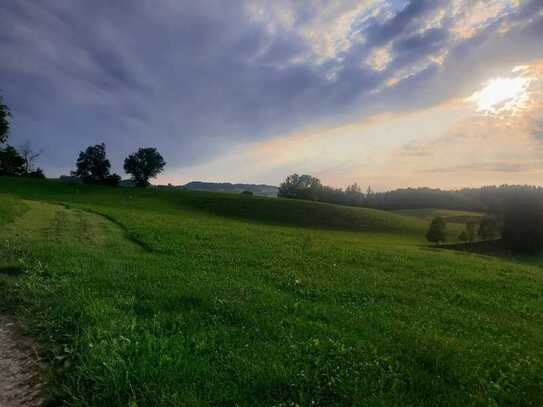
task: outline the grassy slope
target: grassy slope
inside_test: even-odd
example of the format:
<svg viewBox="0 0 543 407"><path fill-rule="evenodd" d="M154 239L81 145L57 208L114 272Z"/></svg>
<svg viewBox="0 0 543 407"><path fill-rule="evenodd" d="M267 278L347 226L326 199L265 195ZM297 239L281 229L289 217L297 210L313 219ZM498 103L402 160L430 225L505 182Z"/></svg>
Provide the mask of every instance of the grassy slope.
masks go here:
<svg viewBox="0 0 543 407"><path fill-rule="evenodd" d="M483 216L483 214L478 212L464 211L441 209L430 208L428 209L411 209L397 210L392 212L400 215L414 217L424 220L428 220L429 221L436 217L441 217L451 223L465 223L468 221L475 219L475 220Z"/></svg>
<svg viewBox="0 0 543 407"><path fill-rule="evenodd" d="M5 305L29 321L39 339L46 345L54 362L53 388L56 395L76 405L172 405L236 404L244 405L343 404L382 405L540 405L543 401L543 317L542 278L541 269L489 258L428 249L420 246L426 223L376 211L348 210L333 206L200 193L121 190L92 187L76 187L33 181L0 178L0 191L36 200L69 203L69 208L36 202L14 203L13 196L0 195L0 218L11 222L0 229L0 259L20 262L29 272L19 276L0 275L0 291L5 294ZM85 208L107 216L113 223L101 216L73 208ZM332 223L328 216L345 217ZM284 211L299 211L295 218ZM327 219L319 230L319 220Z"/></svg>
<svg viewBox="0 0 543 407"><path fill-rule="evenodd" d="M399 232L403 235L417 236L426 227L425 223L411 218L373 209L357 208L321 203L260 197L245 197L238 194L217 193L196 191L174 190L169 189L137 191L133 189L113 189L106 187L69 186L59 182L46 182L30 179L22 181L16 178L3 178L0 184L0 193L3 191L16 194L27 199L47 200L53 202L84 204L88 207L119 207L150 210L155 212L176 214L179 209L194 210L210 214L270 224L325 228L330 229L360 231L369 231L383 233L391 232L395 233Z"/></svg>
<svg viewBox="0 0 543 407"><path fill-rule="evenodd" d="M469 222L477 222L484 214L476 212L441 209L430 208L428 209L410 209L391 211L394 213L400 215L419 219L428 223L436 217L441 217L447 222L447 241L453 243L458 242L458 237L465 228L465 224Z"/></svg>

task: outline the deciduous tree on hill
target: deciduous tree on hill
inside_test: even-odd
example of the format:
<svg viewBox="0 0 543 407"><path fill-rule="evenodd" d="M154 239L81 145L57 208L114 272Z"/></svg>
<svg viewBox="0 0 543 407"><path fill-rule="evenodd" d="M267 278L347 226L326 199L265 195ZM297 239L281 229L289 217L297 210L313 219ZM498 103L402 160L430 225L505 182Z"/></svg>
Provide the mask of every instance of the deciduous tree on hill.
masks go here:
<svg viewBox="0 0 543 407"><path fill-rule="evenodd" d="M112 185L114 186L118 185L120 178L117 174L110 174L111 162L106 158L105 143L87 147L86 151L81 151L76 164L77 170L72 173L81 178L84 183Z"/></svg>
<svg viewBox="0 0 543 407"><path fill-rule="evenodd" d="M464 230L459 234L458 239L463 242L469 241L468 240L468 235L466 231L467 230Z"/></svg>
<svg viewBox="0 0 543 407"><path fill-rule="evenodd" d="M28 140L22 144L19 148L19 152L25 162L25 173L30 174L36 171L35 164L38 159L41 155L43 151L37 151L33 149L31 142Z"/></svg>
<svg viewBox="0 0 543 407"><path fill-rule="evenodd" d="M312 200L319 200L319 194L322 189L322 185L319 179L310 175L304 175L292 174L286 178L285 182L281 183L278 194L279 197Z"/></svg>
<svg viewBox="0 0 543 407"><path fill-rule="evenodd" d="M428 241L438 244L446 241L446 223L443 218L439 217L435 217L432 221L427 232L426 237Z"/></svg>
<svg viewBox="0 0 543 407"><path fill-rule="evenodd" d="M154 148L140 148L138 151L130 155L125 159L124 166L125 173L131 174L133 179L138 187L144 187L149 185L149 179L155 177L162 172L166 164L160 153Z"/></svg>
<svg viewBox="0 0 543 407"><path fill-rule="evenodd" d="M23 158L17 151L14 147L8 145L4 148L0 148L0 175L16 176L20 176L25 175L25 162Z"/></svg>
<svg viewBox="0 0 543 407"><path fill-rule="evenodd" d="M8 108L3 102L2 98L0 96L0 144L5 143L7 140L10 126L9 125L9 119L10 113Z"/></svg>
<svg viewBox="0 0 543 407"><path fill-rule="evenodd" d="M42 169L33 167L35 162L41 153L33 150L29 142L26 142L18 151L13 146L7 145L0 147L0 175L17 176L24 176L40 178L45 178ZM10 113L8 107L3 102L0 96L0 145L7 142L10 125L9 121Z"/></svg>
<svg viewBox="0 0 543 407"><path fill-rule="evenodd" d="M0 175L5 175L18 176L25 175L25 162L24 160L14 147L8 145L4 148L0 148Z"/></svg>
<svg viewBox="0 0 543 407"><path fill-rule="evenodd" d="M364 195L361 190L361 188L356 182L346 188L345 191L346 200L349 205L358 206L359 206L363 205L365 196Z"/></svg>

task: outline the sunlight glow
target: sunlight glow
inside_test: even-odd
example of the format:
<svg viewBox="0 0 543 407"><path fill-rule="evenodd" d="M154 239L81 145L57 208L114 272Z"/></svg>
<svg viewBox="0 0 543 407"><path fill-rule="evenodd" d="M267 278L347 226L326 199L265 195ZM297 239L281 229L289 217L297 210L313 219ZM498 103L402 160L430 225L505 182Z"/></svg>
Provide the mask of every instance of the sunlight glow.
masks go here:
<svg viewBox="0 0 543 407"><path fill-rule="evenodd" d="M474 102L477 106L477 112L481 112L488 115L514 115L525 109L529 103L530 99L528 89L534 78L520 76L515 78L499 78L493 79L487 82L482 90L474 93L467 101Z"/></svg>

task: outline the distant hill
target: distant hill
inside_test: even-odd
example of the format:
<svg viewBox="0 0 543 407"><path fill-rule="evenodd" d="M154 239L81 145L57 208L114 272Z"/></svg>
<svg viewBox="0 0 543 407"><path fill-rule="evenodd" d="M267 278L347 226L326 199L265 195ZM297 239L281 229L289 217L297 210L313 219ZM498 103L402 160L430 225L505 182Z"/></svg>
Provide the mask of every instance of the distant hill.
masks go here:
<svg viewBox="0 0 543 407"><path fill-rule="evenodd" d="M270 197L277 197L278 187L262 184L246 184L218 183L194 181L181 186L181 188L190 190L214 192L240 193L244 191L251 191L254 195Z"/></svg>

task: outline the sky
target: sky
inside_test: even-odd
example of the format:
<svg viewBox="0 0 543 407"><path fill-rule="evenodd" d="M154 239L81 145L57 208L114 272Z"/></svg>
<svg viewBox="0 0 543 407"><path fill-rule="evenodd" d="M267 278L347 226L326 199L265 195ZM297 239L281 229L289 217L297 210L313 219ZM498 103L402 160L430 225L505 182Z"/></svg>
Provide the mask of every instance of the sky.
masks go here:
<svg viewBox="0 0 543 407"><path fill-rule="evenodd" d="M354 182L378 190L422 186L449 188L509 183L543 185L543 0L248 0L244 1L180 0L5 0L0 3L0 94L12 112L11 144L18 146L29 140L36 150L44 150L39 164L51 178L72 171L80 150L103 141L115 171L126 177L121 167L125 156L141 147L156 147L167 161L166 171L153 182L183 184L192 180L278 184L290 173L310 173L328 185L343 187Z"/></svg>

